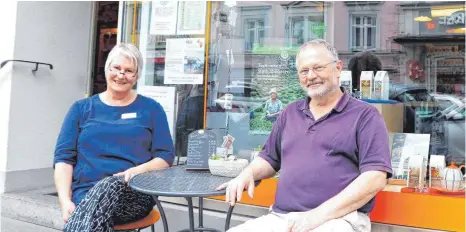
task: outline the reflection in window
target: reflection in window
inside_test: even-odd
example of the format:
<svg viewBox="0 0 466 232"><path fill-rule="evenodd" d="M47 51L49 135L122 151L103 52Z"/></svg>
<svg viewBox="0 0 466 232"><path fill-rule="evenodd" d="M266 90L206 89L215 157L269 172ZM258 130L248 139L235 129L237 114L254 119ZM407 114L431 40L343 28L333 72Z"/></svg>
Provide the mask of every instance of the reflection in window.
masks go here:
<svg viewBox="0 0 466 232"><path fill-rule="evenodd" d="M324 38L325 28L324 19L323 21L323 16L293 16L295 17L290 17L289 21L290 27L290 37L289 39L292 46L299 46L308 41L313 39Z"/></svg>
<svg viewBox="0 0 466 232"><path fill-rule="evenodd" d="M248 50L253 50L254 47L260 47L264 45L265 30L264 25L264 20L260 19L248 19L244 21L246 26L245 31L245 49Z"/></svg>
<svg viewBox="0 0 466 232"><path fill-rule="evenodd" d="M358 15L352 17L352 23L351 27L352 33L351 42L352 40L351 47L353 50L374 49L376 48L376 31L377 33L376 24L376 16L364 16Z"/></svg>

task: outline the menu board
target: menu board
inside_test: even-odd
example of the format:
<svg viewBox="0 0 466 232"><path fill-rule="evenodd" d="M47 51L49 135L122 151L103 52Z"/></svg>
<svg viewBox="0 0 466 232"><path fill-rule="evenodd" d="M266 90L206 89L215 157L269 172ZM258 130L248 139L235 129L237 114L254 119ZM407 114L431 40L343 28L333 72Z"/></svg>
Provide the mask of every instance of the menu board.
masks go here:
<svg viewBox="0 0 466 232"><path fill-rule="evenodd" d="M190 133L188 137L187 158L187 165L186 169L209 170L208 161L210 156L216 152L217 142L216 134L214 132L205 130L198 130Z"/></svg>

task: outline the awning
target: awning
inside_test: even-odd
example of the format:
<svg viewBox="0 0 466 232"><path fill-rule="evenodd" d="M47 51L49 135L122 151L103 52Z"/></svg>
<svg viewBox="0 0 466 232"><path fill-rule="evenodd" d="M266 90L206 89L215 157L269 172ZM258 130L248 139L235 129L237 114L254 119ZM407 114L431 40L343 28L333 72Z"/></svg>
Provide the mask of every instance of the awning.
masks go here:
<svg viewBox="0 0 466 232"><path fill-rule="evenodd" d="M400 44L405 43L431 43L440 42L445 43L452 42L465 43L465 36L464 34L460 35L439 35L419 36L399 36L394 38L393 41Z"/></svg>

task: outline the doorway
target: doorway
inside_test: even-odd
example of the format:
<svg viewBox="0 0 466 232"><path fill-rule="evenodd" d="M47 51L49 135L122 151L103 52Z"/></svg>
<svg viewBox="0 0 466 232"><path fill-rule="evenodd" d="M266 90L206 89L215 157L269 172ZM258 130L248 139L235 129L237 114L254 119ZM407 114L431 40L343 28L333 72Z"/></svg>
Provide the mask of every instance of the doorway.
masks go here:
<svg viewBox="0 0 466 232"><path fill-rule="evenodd" d="M97 20L95 28L95 38L94 59L92 81L92 87L91 96L102 92L106 90L105 69L105 62L110 51L117 43L118 23L119 5L118 1L102 1L96 2L97 12Z"/></svg>

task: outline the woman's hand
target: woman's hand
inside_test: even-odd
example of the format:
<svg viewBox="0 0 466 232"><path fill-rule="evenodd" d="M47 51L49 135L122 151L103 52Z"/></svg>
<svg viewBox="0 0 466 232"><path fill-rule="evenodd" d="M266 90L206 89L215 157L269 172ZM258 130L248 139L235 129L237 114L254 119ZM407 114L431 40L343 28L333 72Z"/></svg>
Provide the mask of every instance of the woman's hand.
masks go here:
<svg viewBox="0 0 466 232"><path fill-rule="evenodd" d="M68 220L71 216L76 207L74 203L72 201L68 200L69 201L62 202L61 205L62 217L65 223L67 223Z"/></svg>
<svg viewBox="0 0 466 232"><path fill-rule="evenodd" d="M139 166L137 167L135 167L127 169L126 171L117 173L112 176L124 176L125 183L126 182L127 182L133 177L138 174L140 174L144 172Z"/></svg>

